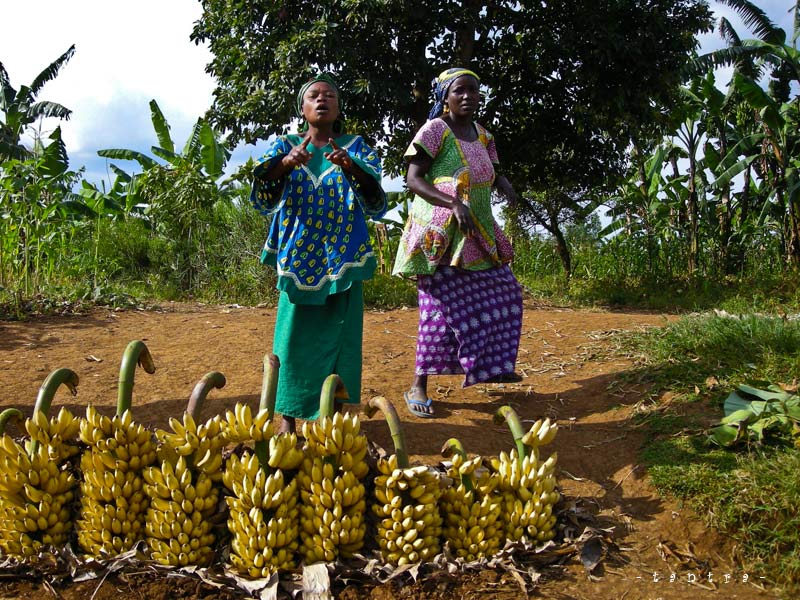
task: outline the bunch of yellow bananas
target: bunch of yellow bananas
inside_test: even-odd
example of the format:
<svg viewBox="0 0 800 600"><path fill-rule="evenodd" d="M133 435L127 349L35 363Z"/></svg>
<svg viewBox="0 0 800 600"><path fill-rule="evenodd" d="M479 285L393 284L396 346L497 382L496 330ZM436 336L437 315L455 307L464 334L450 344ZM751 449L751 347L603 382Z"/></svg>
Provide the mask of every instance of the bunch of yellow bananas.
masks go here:
<svg viewBox="0 0 800 600"><path fill-rule="evenodd" d="M206 564L212 558L215 539L207 519L217 511L218 491L211 476L199 470L190 468L186 457L180 456L174 463L164 459L159 466L151 466L144 471L145 491L150 501L145 520L146 539L153 560L164 565L181 566Z"/></svg>
<svg viewBox="0 0 800 600"><path fill-rule="evenodd" d="M80 419L76 418L68 409L62 407L54 418L48 419L44 412L40 410L35 410L33 415L30 419L26 419L24 424L30 438L26 445L26 449L30 451L33 446L40 445L46 446L49 450L51 458L59 463L70 458L79 452L78 446L72 442L76 440L80 426Z"/></svg>
<svg viewBox="0 0 800 600"><path fill-rule="evenodd" d="M225 441L222 431L222 420L218 415L199 424L187 410L182 421L172 417L169 421L171 431L158 429L155 434L160 443L157 450L159 463L146 469L143 474L145 482L144 490L150 501L145 520L146 539L153 560L161 564L173 566L204 565L212 559L215 539L208 520L217 510L220 489L213 484L222 478L222 451Z"/></svg>
<svg viewBox="0 0 800 600"><path fill-rule="evenodd" d="M380 474L375 479L375 492L376 502L371 508L379 519L377 540L384 561L395 566L430 560L440 552L440 537L442 533L442 519L437 505L442 493L438 471L425 466L398 468L397 454L386 458L379 459L377 465Z"/></svg>
<svg viewBox="0 0 800 600"><path fill-rule="evenodd" d="M188 465L196 471L195 475L204 474L214 482L221 481L223 461L222 449L226 444L224 422L218 414L204 422L197 423L189 412L184 412L182 422L172 416L169 420L171 431L157 429L155 435L160 443L157 450L158 459L163 462L168 462L176 466L179 457L186 457Z"/></svg>
<svg viewBox="0 0 800 600"><path fill-rule="evenodd" d="M508 454L502 452L499 457L491 459L492 470L499 475L500 480L498 488L503 498L502 520L506 538L515 542L525 539L532 542L543 542L554 538L556 518L552 509L561 497L555 489L556 479L554 472L558 454L554 453L546 460L540 462L539 447L552 442L559 427L548 419L536 421L522 438L522 442L531 451L521 459L515 449Z"/></svg>
<svg viewBox="0 0 800 600"><path fill-rule="evenodd" d="M149 502L143 490L142 471L156 460L156 452L150 432L143 426L134 422L129 410L112 418L100 414L90 405L86 412L86 418L80 421L80 439L90 447L81 455L81 468L82 474L80 516L76 523L78 542L83 551L92 556L112 556L131 549L135 543L143 537L144 519Z"/></svg>
<svg viewBox="0 0 800 600"><path fill-rule="evenodd" d="M241 403L237 403L233 411L226 411L225 418L221 423L223 433L227 442L234 444L252 441L257 442L270 439L273 435L272 415L269 410L262 409L254 416L249 405Z"/></svg>
<svg viewBox="0 0 800 600"><path fill-rule="evenodd" d="M270 452L268 465L260 464L257 454L246 450L241 458L234 453L229 457L223 476L223 484L234 494L225 498L229 508L228 527L232 535L230 560L235 569L241 574L254 578L266 578L276 571L295 568L294 556L298 548L299 518L297 480L291 477L291 471L296 470L303 456L297 448L297 438L295 434L280 434L270 439Z"/></svg>
<svg viewBox="0 0 800 600"><path fill-rule="evenodd" d="M366 508L365 489L362 480L370 470L365 461L367 449L367 439L360 431L360 423L356 415L344 415L338 411L331 417L323 417L314 422L304 422L302 431L306 439L304 459L297 477L301 499L301 551L307 563L334 561L339 556L350 557L363 546L365 529L364 513Z"/></svg>
<svg viewBox="0 0 800 600"><path fill-rule="evenodd" d="M32 419L25 420L26 430L36 432L37 444L28 443L28 451L5 433L0 440L0 548L6 556L27 557L36 555L45 546L60 546L64 544L71 529L71 515L68 507L74 498L74 489L77 484L64 459L78 451L70 442L76 439L78 429L74 419L68 410L62 408L58 416L49 421L42 411L36 410Z"/></svg>
<svg viewBox="0 0 800 600"><path fill-rule="evenodd" d="M503 543L502 523L498 522L501 506L501 498L495 493L498 482L497 475L479 467L482 461L480 455L468 460L460 454L455 454L447 474L456 483L445 489L439 506L445 520L444 537L457 557L470 561L491 556L499 550Z"/></svg>

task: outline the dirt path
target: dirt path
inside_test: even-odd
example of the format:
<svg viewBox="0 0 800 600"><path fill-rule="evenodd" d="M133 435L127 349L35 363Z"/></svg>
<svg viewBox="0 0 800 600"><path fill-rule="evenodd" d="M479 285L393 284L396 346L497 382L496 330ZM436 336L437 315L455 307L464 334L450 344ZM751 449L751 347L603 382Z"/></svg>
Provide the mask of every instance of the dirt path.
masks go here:
<svg viewBox="0 0 800 600"><path fill-rule="evenodd" d="M634 366L628 360L602 357L610 335L617 331L666 323L663 315L625 312L576 311L526 305L521 352L517 370L526 377L521 384L484 386L462 389L460 376L431 378L430 392L435 403L436 419L413 418L402 403L402 394L412 379L417 317L415 309L366 313L365 318L363 397L382 395L393 401L404 421L406 438L413 460L430 463L438 462L441 445L449 437L459 437L469 453L494 454L511 446L507 429L493 425L491 416L499 406L510 403L524 420L550 416L562 426L552 449L559 453L559 483L567 501L594 515L603 528L611 528L624 562L607 560L599 578L590 579L574 557L565 565L547 568L534 596L550 598L666 599L675 598L775 598L775 594L758 589L756 577L730 562L730 544L703 526L699 518L687 510L657 497L636 459L645 435L628 420L635 404L642 398L643 388L609 386ZM129 340L143 339L152 353L158 371L151 376L138 372L134 392L135 418L146 425L164 427L169 416L179 416L195 383L209 370L222 371L228 382L225 388L211 393L205 410L222 411L241 401L257 404L260 392L263 354L270 348L275 310L174 305L162 311L95 311L86 316L41 318L26 322L0 322L0 409L16 405L30 412L41 381L56 367L70 367L81 376L78 397L61 392L55 402L83 415L87 403L112 409L115 404L120 357ZM484 573L433 591L420 585L398 591L390 587L375 588L370 594L348 588L341 597L474 598L521 598L520 589L510 576L487 577ZM63 590L56 596L35 585L9 581L0 584L0 597L43 598L117 597L120 582ZM392 447L385 424L378 418L363 423L369 438L388 449ZM169 597L216 597L196 594Z"/></svg>

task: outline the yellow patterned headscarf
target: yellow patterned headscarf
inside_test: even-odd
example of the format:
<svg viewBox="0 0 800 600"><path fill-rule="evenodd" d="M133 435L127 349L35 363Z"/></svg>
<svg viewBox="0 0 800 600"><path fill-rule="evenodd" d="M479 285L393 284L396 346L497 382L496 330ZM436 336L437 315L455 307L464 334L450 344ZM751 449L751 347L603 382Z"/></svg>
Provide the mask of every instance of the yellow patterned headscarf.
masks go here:
<svg viewBox="0 0 800 600"><path fill-rule="evenodd" d="M480 83L480 78L476 73L468 69L459 67L455 67L446 70L441 73L432 82L433 91L435 102L428 116L428 120L434 119L442 114L444 110L445 99L449 88L453 81L459 77L466 75L472 76Z"/></svg>

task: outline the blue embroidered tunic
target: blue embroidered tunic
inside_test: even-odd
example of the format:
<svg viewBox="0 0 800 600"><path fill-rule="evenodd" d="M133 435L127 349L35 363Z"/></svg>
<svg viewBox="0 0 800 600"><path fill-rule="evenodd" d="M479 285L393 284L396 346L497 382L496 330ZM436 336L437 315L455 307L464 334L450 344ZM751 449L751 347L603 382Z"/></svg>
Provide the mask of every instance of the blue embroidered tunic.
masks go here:
<svg viewBox="0 0 800 600"><path fill-rule="evenodd" d="M323 155L332 151L330 144L318 149L311 143L306 148L311 155L310 161L272 182L262 176L304 139L302 135L287 135L276 138L255 168L251 202L263 215L273 215L269 232L260 260L276 269L278 276L277 287L288 295L291 303L323 305L327 296L349 289L353 281L369 280L376 268L377 261L369 241L366 218L379 219L387 210L386 196L380 187L381 168L378 154L358 135L342 135L335 139L336 144L347 152L356 165L377 181L379 192L376 197L366 197L355 179L344 173L340 167L329 162Z"/></svg>

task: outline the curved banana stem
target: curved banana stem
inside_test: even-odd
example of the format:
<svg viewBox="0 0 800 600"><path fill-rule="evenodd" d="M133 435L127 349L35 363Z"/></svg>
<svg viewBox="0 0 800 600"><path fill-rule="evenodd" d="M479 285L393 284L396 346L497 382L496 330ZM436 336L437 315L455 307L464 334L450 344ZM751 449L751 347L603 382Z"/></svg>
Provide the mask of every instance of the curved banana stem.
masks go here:
<svg viewBox="0 0 800 600"><path fill-rule="evenodd" d="M149 374L155 373L155 367L151 355L144 342L136 340L129 343L123 355L120 370L118 388L117 414L120 415L131 408L135 369L137 364L143 368Z"/></svg>
<svg viewBox="0 0 800 600"><path fill-rule="evenodd" d="M206 374L196 385L188 401L186 412L196 421L199 415L206 397L213 388L220 389L226 385L226 378L222 373L215 371L211 371Z"/></svg>
<svg viewBox="0 0 800 600"><path fill-rule="evenodd" d="M365 414L369 417L373 416L378 409L384 414L393 441L398 467L404 469L410 466L403 432L400 419L393 404L383 397L374 397L369 400L364 409Z"/></svg>
<svg viewBox="0 0 800 600"><path fill-rule="evenodd" d="M264 355L263 361L264 369L259 407L262 410L267 408L272 416L274 414L276 399L280 362L278 356L272 353L268 353Z"/></svg>
<svg viewBox="0 0 800 600"><path fill-rule="evenodd" d="M34 408L34 415L37 411L41 411L48 416L52 401L59 386L63 384L69 389L73 396L77 394L77 386L79 382L79 377L75 372L68 368L59 368L50 373L42 384L38 393ZM30 454L33 455L38 448L38 442L32 439L30 447Z"/></svg>
<svg viewBox="0 0 800 600"><path fill-rule="evenodd" d="M259 410L267 409L272 417L274 416L280 363L278 356L272 353L266 353L263 358L263 364L264 370L263 374L261 395L259 405ZM269 473L268 461L269 457L268 442L265 440L261 440L254 443L254 451L262 468Z"/></svg>
<svg viewBox="0 0 800 600"><path fill-rule="evenodd" d="M496 424L501 424L504 419L512 435L516 446L519 464L521 464L523 460L529 453L529 449L522 441L525 432L517 414L510 406L506 405L500 407L496 412L493 419Z"/></svg>
<svg viewBox="0 0 800 600"><path fill-rule="evenodd" d="M320 407L319 418L332 417L336 408L336 400L349 399L349 396L343 382L339 376L335 374L331 374L325 380L322 387L320 398Z"/></svg>
<svg viewBox="0 0 800 600"><path fill-rule="evenodd" d="M23 421L23 413L19 410L15 408L9 408L4 410L0 414L0 435L3 435L5 433L5 429L9 421Z"/></svg>
<svg viewBox="0 0 800 600"><path fill-rule="evenodd" d="M455 454L459 454L465 462L468 457L461 442L456 438L450 438L445 443L441 450L442 457L449 458ZM467 490L473 490L473 485L472 480L469 475L459 474L459 478Z"/></svg>

